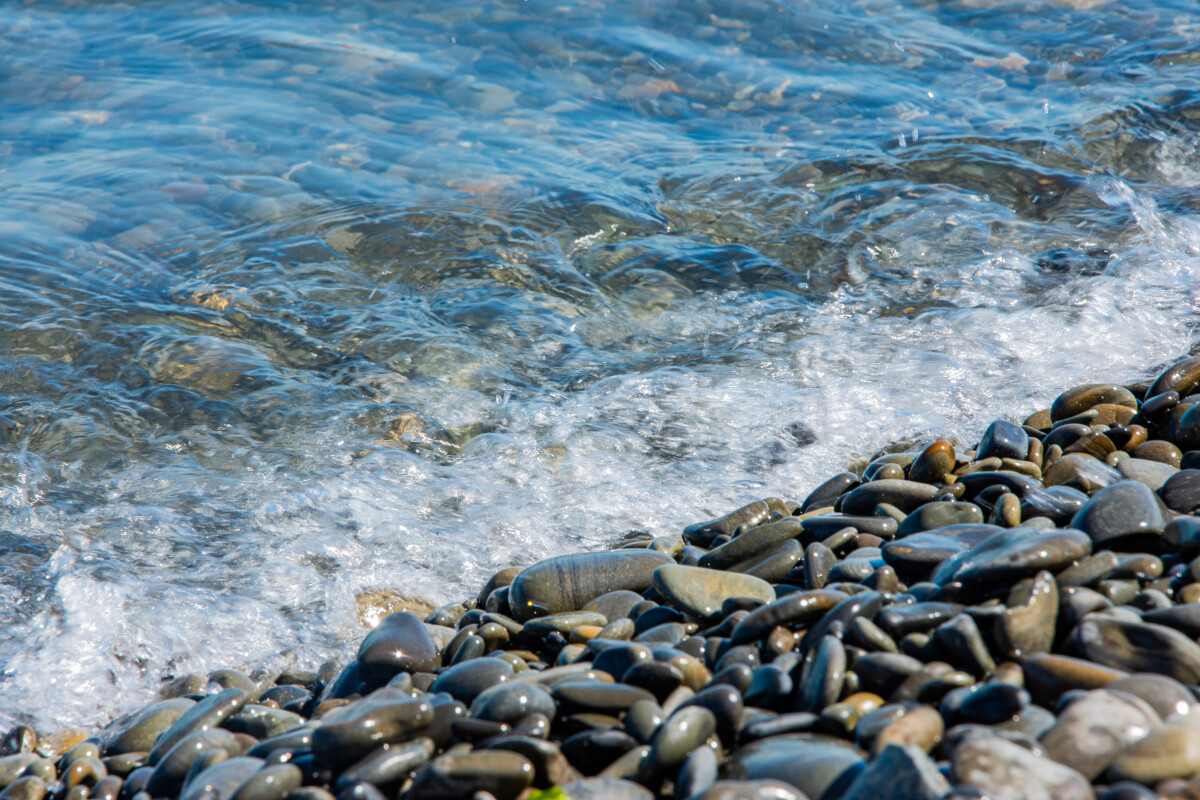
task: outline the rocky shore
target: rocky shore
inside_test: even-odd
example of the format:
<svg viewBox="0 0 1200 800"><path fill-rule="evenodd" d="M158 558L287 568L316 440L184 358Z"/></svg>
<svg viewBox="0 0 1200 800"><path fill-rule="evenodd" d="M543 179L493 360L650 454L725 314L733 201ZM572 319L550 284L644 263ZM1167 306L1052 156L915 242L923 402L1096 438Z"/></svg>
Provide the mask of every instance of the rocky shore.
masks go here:
<svg viewBox="0 0 1200 800"><path fill-rule="evenodd" d="M1074 387L1023 421L992 421L973 448L939 440L880 455L860 468L832 476L799 503L768 497L672 536L630 542L615 550L572 554L498 572L471 601L440 607L423 619L407 611L392 613L364 638L355 661L309 673L244 674L233 670L181 677L164 688L162 699L93 734L13 729L0 744L0 799L360 800L555 799L967 800L1200 798L1200 403L1200 355L1173 364L1149 383Z"/></svg>

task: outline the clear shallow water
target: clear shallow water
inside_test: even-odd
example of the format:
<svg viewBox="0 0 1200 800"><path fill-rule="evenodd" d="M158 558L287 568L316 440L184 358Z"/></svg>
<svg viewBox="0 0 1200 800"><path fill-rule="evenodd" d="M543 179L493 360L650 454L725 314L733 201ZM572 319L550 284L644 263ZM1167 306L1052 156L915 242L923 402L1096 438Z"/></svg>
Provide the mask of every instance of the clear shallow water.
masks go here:
<svg viewBox="0 0 1200 800"><path fill-rule="evenodd" d="M1132 379L1190 348L1200 313L1199 18L1191 3L1137 2L866 2L372 4L50 3L0 6L0 723L29 720L43 730L95 722L149 699L165 675L224 667L307 666L352 653L361 635L355 596L382 588L436 603L464 597L500 566L614 542L632 529L662 535L765 494L801 498L824 477L898 439L951 434L970 444L991 418L1034 411L1073 383Z"/></svg>

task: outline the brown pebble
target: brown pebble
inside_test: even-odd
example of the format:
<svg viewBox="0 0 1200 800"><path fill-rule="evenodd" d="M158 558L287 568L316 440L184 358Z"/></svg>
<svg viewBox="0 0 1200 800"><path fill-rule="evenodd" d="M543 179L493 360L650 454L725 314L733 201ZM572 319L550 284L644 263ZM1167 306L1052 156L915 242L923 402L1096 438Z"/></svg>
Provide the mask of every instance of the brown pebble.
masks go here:
<svg viewBox="0 0 1200 800"><path fill-rule="evenodd" d="M1180 467L1183 453L1173 444L1164 440L1149 440L1130 451L1133 457L1165 463L1176 468Z"/></svg>

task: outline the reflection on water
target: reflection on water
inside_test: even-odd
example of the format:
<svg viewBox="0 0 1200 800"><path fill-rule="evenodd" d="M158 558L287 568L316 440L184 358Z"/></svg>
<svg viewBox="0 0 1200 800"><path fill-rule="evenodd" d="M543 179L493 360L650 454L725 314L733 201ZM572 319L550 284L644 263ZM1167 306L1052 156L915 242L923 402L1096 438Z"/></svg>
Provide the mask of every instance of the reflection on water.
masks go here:
<svg viewBox="0 0 1200 800"><path fill-rule="evenodd" d="M314 664L358 640L355 595L384 588L437 603L465 595L495 568L582 546L604 546L632 529L664 533L764 493L800 497L824 475L898 438L976 434L993 415L1033 410L1073 381L1131 378L1188 347L1197 316L1198 17L1191 3L1006 0L813 2L375 4L41 3L0 8L0 585L0 717L51 727L90 721L143 701L165 675L228 666Z"/></svg>

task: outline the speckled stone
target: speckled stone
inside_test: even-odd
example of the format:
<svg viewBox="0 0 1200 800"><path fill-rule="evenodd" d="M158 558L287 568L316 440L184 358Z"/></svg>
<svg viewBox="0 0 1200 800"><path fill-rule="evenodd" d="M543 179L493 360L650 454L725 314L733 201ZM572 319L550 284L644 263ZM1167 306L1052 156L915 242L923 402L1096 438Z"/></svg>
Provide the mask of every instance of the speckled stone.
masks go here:
<svg viewBox="0 0 1200 800"><path fill-rule="evenodd" d="M643 591L651 586L653 572L662 565L675 563L670 556L653 551L617 550L571 554L549 559L530 566L517 575L510 588L509 601L515 619L520 622L539 616L577 610L592 599L616 590Z"/></svg>

